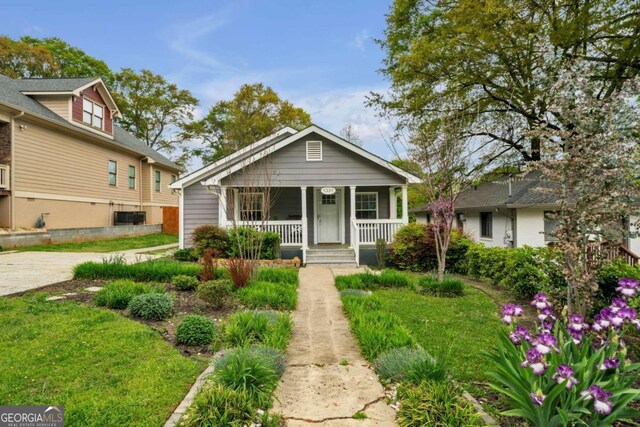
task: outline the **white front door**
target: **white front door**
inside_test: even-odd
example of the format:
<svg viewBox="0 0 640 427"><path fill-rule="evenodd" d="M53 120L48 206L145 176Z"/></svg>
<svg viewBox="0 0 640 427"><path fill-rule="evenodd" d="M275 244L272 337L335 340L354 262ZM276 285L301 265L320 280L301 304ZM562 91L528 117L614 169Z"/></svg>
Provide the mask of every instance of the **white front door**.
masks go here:
<svg viewBox="0 0 640 427"><path fill-rule="evenodd" d="M317 217L318 233L317 237L318 243L340 243L341 239L340 230L340 217L341 190L337 188L335 194L323 194L317 189L317 205L316 209Z"/></svg>

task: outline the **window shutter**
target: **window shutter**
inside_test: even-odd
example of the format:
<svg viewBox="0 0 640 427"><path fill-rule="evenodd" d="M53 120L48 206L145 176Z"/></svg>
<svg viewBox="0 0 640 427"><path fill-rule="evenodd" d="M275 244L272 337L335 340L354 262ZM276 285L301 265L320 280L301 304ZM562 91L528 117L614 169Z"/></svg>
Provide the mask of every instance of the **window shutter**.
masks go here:
<svg viewBox="0 0 640 427"><path fill-rule="evenodd" d="M306 141L306 161L322 161L322 141Z"/></svg>

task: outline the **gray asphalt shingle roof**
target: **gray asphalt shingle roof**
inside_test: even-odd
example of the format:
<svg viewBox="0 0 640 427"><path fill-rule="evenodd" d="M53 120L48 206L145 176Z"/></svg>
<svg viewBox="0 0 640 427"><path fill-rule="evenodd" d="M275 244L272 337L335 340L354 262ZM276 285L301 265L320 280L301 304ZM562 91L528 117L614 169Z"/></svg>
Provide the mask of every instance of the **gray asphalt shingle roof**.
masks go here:
<svg viewBox="0 0 640 427"><path fill-rule="evenodd" d="M0 74L0 102L9 106L47 119L82 133L89 133L74 125L30 97L20 91L70 91L83 86L87 83L96 80L95 78L61 79L42 79L42 83L35 83L41 80L33 79L22 80L10 78ZM113 139L98 137L115 146L119 146L143 156L147 156L161 165L178 170L183 169L153 149L130 133L114 124L113 129ZM37 89L30 88L39 85ZM92 138L97 136L91 133ZM23 89L27 86L31 89ZM74 86L74 89L67 89ZM52 84L48 86L44 83ZM51 87L55 89L45 89Z"/></svg>
<svg viewBox="0 0 640 427"><path fill-rule="evenodd" d="M23 92L37 92L41 91L46 92L71 92L98 79L94 77L84 77L82 78L64 78L42 79L20 79L14 80L18 89Z"/></svg>
<svg viewBox="0 0 640 427"><path fill-rule="evenodd" d="M551 206L556 204L556 196L540 190L544 188L550 188L551 184L543 179L540 171L532 171L522 176L511 178L511 197L509 193L509 176L507 175L490 182L483 183L466 190L459 195L456 204L456 209L473 209L503 207L514 208L536 206ZM429 208L425 205L410 210L413 212L420 212L425 211Z"/></svg>

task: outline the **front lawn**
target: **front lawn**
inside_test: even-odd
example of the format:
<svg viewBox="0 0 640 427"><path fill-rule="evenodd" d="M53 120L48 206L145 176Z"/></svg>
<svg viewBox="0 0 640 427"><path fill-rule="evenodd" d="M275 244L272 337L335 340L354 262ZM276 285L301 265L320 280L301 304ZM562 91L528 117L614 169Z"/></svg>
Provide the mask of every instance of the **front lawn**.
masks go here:
<svg viewBox="0 0 640 427"><path fill-rule="evenodd" d="M140 323L126 318L112 311L82 306L74 302L46 302L43 295L0 299L0 401L4 405L64 405L66 426L109 426L114 425L161 426L185 395L196 378L205 366L181 355L155 331Z"/></svg>
<svg viewBox="0 0 640 427"><path fill-rule="evenodd" d="M481 291L467 285L464 290L464 296L456 298L446 298L421 295L412 290L406 289L382 290L375 291L375 295L382 300L383 306L390 312L398 316L420 345L430 353L438 357L447 357L448 366L455 379L465 383L484 382L488 379L486 373L492 369L491 361L480 352L489 350L495 345L498 331L503 327L498 316L498 307Z"/></svg>
<svg viewBox="0 0 640 427"><path fill-rule="evenodd" d="M90 252L103 253L145 248L178 243L178 236L170 234L159 233L140 236L118 238L114 239L90 241L86 242L75 242L56 244L40 245L17 248L20 251L35 251L58 252Z"/></svg>

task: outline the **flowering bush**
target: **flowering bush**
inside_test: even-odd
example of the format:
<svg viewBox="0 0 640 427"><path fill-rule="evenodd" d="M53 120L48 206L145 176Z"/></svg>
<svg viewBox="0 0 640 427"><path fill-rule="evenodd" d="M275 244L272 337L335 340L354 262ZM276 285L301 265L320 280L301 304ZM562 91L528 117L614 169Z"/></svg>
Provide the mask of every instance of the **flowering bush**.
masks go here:
<svg viewBox="0 0 640 427"><path fill-rule="evenodd" d="M640 390L631 388L637 377L640 364L628 362L625 358L627 351L622 337L626 328L631 326L640 327L636 311L628 305L627 298L633 297L638 291L639 282L632 279L621 279L617 290L623 298L614 298L611 305L602 309L591 324L586 323L583 317L576 314L562 315L558 319L548 295L537 294L531 304L537 311L536 331L531 331L514 321L524 313L521 306L509 304L502 307L503 321L510 326L510 332L502 335L495 351L489 355L496 361L496 371L490 374L496 382L491 387L510 398L512 409L504 412L505 415L524 417L537 426L549 426L568 425L580 420L581 424L593 426L610 425L615 421L639 416L640 412L627 407L628 403L640 397Z"/></svg>

